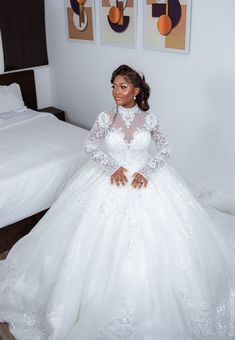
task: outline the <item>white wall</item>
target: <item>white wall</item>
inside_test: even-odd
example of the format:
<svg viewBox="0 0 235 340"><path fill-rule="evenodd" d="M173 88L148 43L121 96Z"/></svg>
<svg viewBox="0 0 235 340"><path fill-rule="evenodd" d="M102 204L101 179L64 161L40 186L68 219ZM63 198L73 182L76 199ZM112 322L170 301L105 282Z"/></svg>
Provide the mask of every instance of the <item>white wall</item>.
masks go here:
<svg viewBox="0 0 235 340"><path fill-rule="evenodd" d="M35 79L37 98L38 108L46 107L51 105L51 93L50 72L50 66L44 66L40 67L31 68L29 69L34 69ZM4 64L3 53L1 35L1 31L0 33L0 74L5 72L4 71Z"/></svg>
<svg viewBox="0 0 235 340"><path fill-rule="evenodd" d="M222 5L221 0L193 0L192 10L191 41L190 55L184 55L144 50L142 48L142 27L143 1L138 1L139 16L137 49L132 49L101 45L99 37L99 19L98 6L96 6L96 29L98 40L96 44L84 43L68 40L65 11L64 0L51 0L46 2L47 22L47 34L51 67L52 95L54 105L66 109L68 120L82 126L91 127L93 120L100 111L112 107L113 103L109 81L112 70L122 63L133 63L144 72L152 90L151 101L151 110L157 112L161 122L172 146L171 163L184 178L192 185L204 185L222 190L235 197L235 154L234 150L235 140L234 130L235 126L235 45L234 41L235 31L234 17L235 9L235 0L224 0Z"/></svg>
<svg viewBox="0 0 235 340"><path fill-rule="evenodd" d="M234 150L235 140L234 130L235 126L235 45L234 41L235 31L234 17L235 9L235 0L192 0L191 50L189 55L184 55L144 50L142 46L142 29L143 5L144 1L138 0L138 6L139 14L137 48L133 49L123 48L101 45L99 37L99 13L96 5L96 23L97 43L91 44L68 40L67 31L64 0L47 0L46 5L46 25L50 67L43 67L36 69L36 78L39 107L52 105L65 109L69 121L90 128L96 116L101 110L111 108L113 104L109 79L113 69L122 63L133 63L144 72L152 90L151 101L151 110L158 113L159 118L172 146L171 163L187 182L193 185L199 184L222 190L235 197L235 154ZM0 70L3 65L0 60ZM98 5L98 0L94 1Z"/></svg>

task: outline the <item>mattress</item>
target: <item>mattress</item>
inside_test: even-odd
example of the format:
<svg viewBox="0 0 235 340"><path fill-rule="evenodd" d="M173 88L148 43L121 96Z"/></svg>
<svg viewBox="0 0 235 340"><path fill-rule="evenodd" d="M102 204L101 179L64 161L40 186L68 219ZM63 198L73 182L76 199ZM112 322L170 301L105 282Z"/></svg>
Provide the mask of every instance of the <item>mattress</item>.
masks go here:
<svg viewBox="0 0 235 340"><path fill-rule="evenodd" d="M9 112L0 114L0 227L6 226L50 207L68 181L79 168L82 165L88 160L83 150L83 143L89 131L61 121L49 113L40 113L29 109L25 109L17 112Z"/></svg>

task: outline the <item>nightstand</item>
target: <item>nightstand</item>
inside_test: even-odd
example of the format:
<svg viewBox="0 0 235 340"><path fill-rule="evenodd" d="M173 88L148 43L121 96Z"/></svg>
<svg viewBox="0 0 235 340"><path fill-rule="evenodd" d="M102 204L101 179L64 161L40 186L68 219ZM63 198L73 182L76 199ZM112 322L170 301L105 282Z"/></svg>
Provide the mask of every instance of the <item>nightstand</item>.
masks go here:
<svg viewBox="0 0 235 340"><path fill-rule="evenodd" d="M63 110L55 108L56 107L49 106L51 107L47 107L43 108L37 110L40 112L48 112L54 115L59 119L63 121L65 121L65 112Z"/></svg>

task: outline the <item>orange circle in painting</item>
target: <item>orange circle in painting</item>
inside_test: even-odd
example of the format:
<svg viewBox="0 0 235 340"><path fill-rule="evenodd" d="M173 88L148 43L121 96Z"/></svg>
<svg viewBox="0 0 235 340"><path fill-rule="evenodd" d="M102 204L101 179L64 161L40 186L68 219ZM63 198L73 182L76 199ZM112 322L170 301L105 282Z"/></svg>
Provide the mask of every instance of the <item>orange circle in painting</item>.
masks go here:
<svg viewBox="0 0 235 340"><path fill-rule="evenodd" d="M121 16L121 12L120 12L119 8L115 7L117 6L112 6L109 11L109 16L108 14L109 19L112 23L117 24L120 20Z"/></svg>
<svg viewBox="0 0 235 340"><path fill-rule="evenodd" d="M167 15L161 15L158 20L157 25L159 33L163 35L168 35L170 32L172 28L172 23L171 18Z"/></svg>
<svg viewBox="0 0 235 340"><path fill-rule="evenodd" d="M83 4L87 1L85 0L77 0L77 2L81 5L85 5Z"/></svg>

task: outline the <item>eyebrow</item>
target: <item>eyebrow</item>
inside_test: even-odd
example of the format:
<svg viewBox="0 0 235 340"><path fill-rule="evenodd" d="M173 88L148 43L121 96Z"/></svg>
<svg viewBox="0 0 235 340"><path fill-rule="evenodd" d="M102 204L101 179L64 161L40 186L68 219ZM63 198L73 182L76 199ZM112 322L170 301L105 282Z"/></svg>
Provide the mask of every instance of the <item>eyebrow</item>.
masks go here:
<svg viewBox="0 0 235 340"><path fill-rule="evenodd" d="M123 84L128 85L128 83L126 82L121 82L123 83L119 83L119 85L125 85ZM117 85L118 84L114 82L113 85Z"/></svg>

